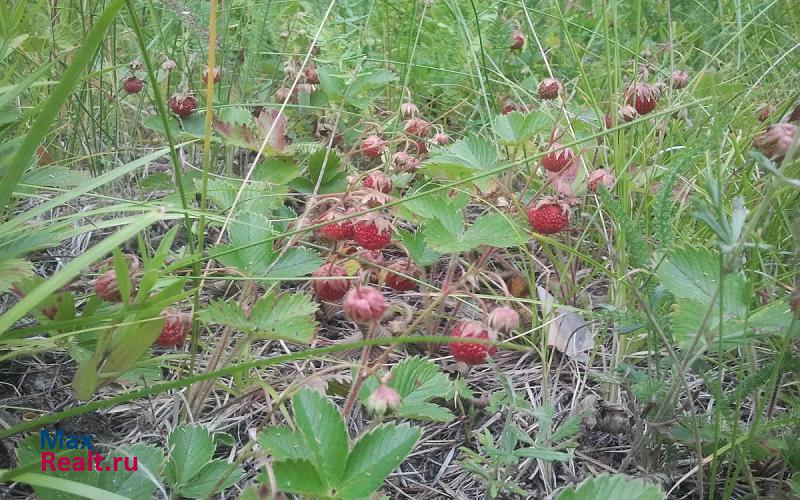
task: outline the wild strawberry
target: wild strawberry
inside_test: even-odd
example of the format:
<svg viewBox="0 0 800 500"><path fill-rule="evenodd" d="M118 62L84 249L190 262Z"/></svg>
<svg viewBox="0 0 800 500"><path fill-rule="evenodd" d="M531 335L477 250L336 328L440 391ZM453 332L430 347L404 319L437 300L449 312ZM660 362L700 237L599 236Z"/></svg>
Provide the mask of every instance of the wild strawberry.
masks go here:
<svg viewBox="0 0 800 500"><path fill-rule="evenodd" d="M317 229L316 234L331 240L336 241L348 240L353 238L353 223L351 219L347 219L330 223ZM343 209L335 207L326 211L315 223L320 223L337 219L346 215L347 211Z"/></svg>
<svg viewBox="0 0 800 500"><path fill-rule="evenodd" d="M800 104L798 104L789 114L789 115L786 121L791 122L800 122Z"/></svg>
<svg viewBox="0 0 800 500"><path fill-rule="evenodd" d="M386 150L386 142L377 135L371 135L365 139L362 143L362 151L365 156L369 158L376 158L380 157L382 153Z"/></svg>
<svg viewBox="0 0 800 500"><path fill-rule="evenodd" d="M770 104L765 104L757 113L757 117L758 121L763 122L767 120L776 110L775 106Z"/></svg>
<svg viewBox="0 0 800 500"><path fill-rule="evenodd" d="M546 100L556 99L561 90L562 84L558 79L554 78L545 78L540 84L538 88L538 94L539 98Z"/></svg>
<svg viewBox="0 0 800 500"><path fill-rule="evenodd" d="M283 86L278 88L275 92L275 98L276 102L282 103L287 102L293 104L297 102L297 94L295 91L294 93L287 87Z"/></svg>
<svg viewBox="0 0 800 500"><path fill-rule="evenodd" d="M375 208L386 204L391 200L390 196L380 191L373 189L365 189L359 200L362 205L365 205L370 208Z"/></svg>
<svg viewBox="0 0 800 500"><path fill-rule="evenodd" d="M514 30L511 37L512 39L512 43L510 46L510 50L519 50L523 48L525 44L526 40L525 36L522 32L518 30Z"/></svg>
<svg viewBox="0 0 800 500"><path fill-rule="evenodd" d="M198 105L197 101L193 96L185 94L176 94L169 98L169 106L174 113L181 117L187 117L194 113Z"/></svg>
<svg viewBox="0 0 800 500"><path fill-rule="evenodd" d="M316 68L312 66L313 67L307 67L303 72L305 80L305 83L312 85L320 85L320 80Z"/></svg>
<svg viewBox="0 0 800 500"><path fill-rule="evenodd" d="M689 75L685 71L677 70L671 73L670 79L670 83L673 89L681 89L685 87L688 83L689 79Z"/></svg>
<svg viewBox="0 0 800 500"><path fill-rule="evenodd" d="M399 151L392 156L392 164L395 168L397 170L401 172L408 172L416 170L419 166L419 160L414 157L403 151Z"/></svg>
<svg viewBox="0 0 800 500"><path fill-rule="evenodd" d="M503 105L502 109L501 110L501 114L505 115L517 110L517 106L515 103L507 101Z"/></svg>
<svg viewBox="0 0 800 500"><path fill-rule="evenodd" d="M650 113L655 109L660 96L660 92L657 87L644 83L638 83L627 90L627 103L633 106L639 115L644 115Z"/></svg>
<svg viewBox="0 0 800 500"><path fill-rule="evenodd" d="M500 306L490 312L487 319L487 323L490 329L506 333L510 332L518 327L520 320L520 316L513 308L506 306Z"/></svg>
<svg viewBox="0 0 800 500"><path fill-rule="evenodd" d="M374 189L387 194L391 192L392 188L392 178L380 172L372 172L365 177L363 187L369 189Z"/></svg>
<svg viewBox="0 0 800 500"><path fill-rule="evenodd" d="M483 344L457 342L457 339L461 339L465 338L472 339L496 340L497 336L495 332L491 330L480 321L470 320L463 320L456 323L453 327L450 336L454 340L448 344L452 355L458 361L473 365L480 364L486 362L487 358L496 353L496 346Z"/></svg>
<svg viewBox="0 0 800 500"><path fill-rule="evenodd" d="M428 149L427 142L423 140L418 140L414 142L414 144L417 154L421 157L428 153Z"/></svg>
<svg viewBox="0 0 800 500"><path fill-rule="evenodd" d="M119 287L115 270L113 269L107 271L96 280L95 285L95 292L98 297L108 302L121 302L122 298ZM136 287L136 275L140 266L139 260L135 255L127 254L125 256L128 261L129 279L132 288Z"/></svg>
<svg viewBox="0 0 800 500"><path fill-rule="evenodd" d="M346 278L347 274L344 268L334 263L329 263L323 265L311 275L315 278L312 282L312 286L316 297L322 300L330 302L337 301L342 298L350 287L350 281Z"/></svg>
<svg viewBox="0 0 800 500"><path fill-rule="evenodd" d="M447 145L450 141L450 137L446 134L442 132L438 132L434 135L432 140L434 144L441 146Z"/></svg>
<svg viewBox="0 0 800 500"><path fill-rule="evenodd" d="M354 224L354 241L363 248L371 250L378 250L383 248L391 242L392 231L390 222L381 216L374 213L370 213L358 219Z"/></svg>
<svg viewBox="0 0 800 500"><path fill-rule="evenodd" d="M382 415L388 411L392 412L398 408L402 402L401 397L396 390L388 386L386 380L382 379L378 388L367 398L366 406L370 411L379 415Z"/></svg>
<svg viewBox="0 0 800 500"><path fill-rule="evenodd" d="M128 93L131 94L139 93L143 88L144 86L144 81L134 76L132 76L124 80L123 85L124 90Z"/></svg>
<svg viewBox="0 0 800 500"><path fill-rule="evenodd" d="M178 311L174 309L169 309L164 313L165 321L160 334L156 341L157 346L168 347L180 345L184 343L191 329L192 323L191 314Z"/></svg>
<svg viewBox="0 0 800 500"><path fill-rule="evenodd" d="M166 59L162 64L161 66L162 70L169 72L177 68L177 65L175 61L170 59Z"/></svg>
<svg viewBox="0 0 800 500"><path fill-rule="evenodd" d="M344 298L343 306L345 317L355 322L362 323L376 322L380 320L389 305L380 291L373 287L369 286L356 286L348 291Z"/></svg>
<svg viewBox="0 0 800 500"><path fill-rule="evenodd" d="M413 102L407 101L401 104L400 110L402 116L408 118L417 116L419 112L418 108Z"/></svg>
<svg viewBox="0 0 800 500"><path fill-rule="evenodd" d="M386 285L399 292L405 292L416 288L417 284L421 276L421 270L408 259L400 259L388 267L390 271L386 277Z"/></svg>
<svg viewBox="0 0 800 500"><path fill-rule="evenodd" d="M422 118L414 117L409 119L405 122L404 131L409 134L419 136L423 136L427 135L430 127L430 124Z"/></svg>
<svg viewBox="0 0 800 500"><path fill-rule="evenodd" d="M615 177L610 173L604 169L601 168L594 171L589 177L587 181L587 190L590 192L596 192L598 184L602 183L606 188L606 189L610 189L613 185L615 181Z"/></svg>
<svg viewBox="0 0 800 500"><path fill-rule="evenodd" d="M544 198L530 207L528 211L528 218L531 226L534 231L541 234L554 234L563 231L567 227L570 216L570 211L568 205L559 202L552 198Z"/></svg>
<svg viewBox="0 0 800 500"><path fill-rule="evenodd" d="M212 72L213 76L213 82L218 83L221 78L221 72L219 67L214 67ZM202 76L204 84L208 84L209 74L209 68L205 68Z"/></svg>
<svg viewBox="0 0 800 500"><path fill-rule="evenodd" d="M757 150L761 151L764 155L777 162L781 162L797 134L798 127L789 123L779 123L769 127L764 131L753 139L753 145Z"/></svg>
<svg viewBox="0 0 800 500"><path fill-rule="evenodd" d="M557 143L551 143L550 152L541 159L542 165L547 171L557 173L562 171L571 165L574 159L574 154L571 148L563 148L561 144Z"/></svg>
<svg viewBox="0 0 800 500"><path fill-rule="evenodd" d="M629 105L625 105L620 107L618 111L618 115L621 120L626 123L630 122L634 120L638 117L638 113L634 107Z"/></svg>

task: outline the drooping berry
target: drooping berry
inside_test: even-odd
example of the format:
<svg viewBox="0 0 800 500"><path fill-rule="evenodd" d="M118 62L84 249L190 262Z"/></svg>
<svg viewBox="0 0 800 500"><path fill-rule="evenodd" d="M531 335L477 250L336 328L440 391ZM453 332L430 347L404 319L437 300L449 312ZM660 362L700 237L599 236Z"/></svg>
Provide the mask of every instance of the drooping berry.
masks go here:
<svg viewBox="0 0 800 500"><path fill-rule="evenodd" d="M350 280L347 279L347 273L343 267L331 262L332 263L324 264L311 275L315 278L312 282L315 296L322 300L332 302L337 301L342 298L350 287Z"/></svg>
<svg viewBox="0 0 800 500"><path fill-rule="evenodd" d="M496 353L496 346L483 344L457 342L457 339L469 338L470 339L479 339L495 341L497 337L496 333L490 329L480 321L470 320L463 320L456 323L453 327L450 336L453 340L448 344L452 355L458 361L473 365L480 364L486 362L487 358Z"/></svg>
<svg viewBox="0 0 800 500"><path fill-rule="evenodd" d="M756 116L759 122L763 122L767 120L776 110L775 106L771 104L766 104L758 111Z"/></svg>
<svg viewBox="0 0 800 500"><path fill-rule="evenodd" d="M491 311L488 316L487 321L489 328L500 332L507 333L517 328L520 321L520 316L513 308L506 306L500 306Z"/></svg>
<svg viewBox="0 0 800 500"><path fill-rule="evenodd" d="M162 70L169 72L177 68L177 64L174 60L168 59L166 59L162 64L161 66Z"/></svg>
<svg viewBox="0 0 800 500"><path fill-rule="evenodd" d="M391 241L392 231L390 222L378 214L370 213L356 220L354 224L354 235L353 237L357 244L366 249L373 250L378 250L387 246Z"/></svg>
<svg viewBox="0 0 800 500"><path fill-rule="evenodd" d="M209 71L209 67L204 69L202 77L205 84L208 84L209 73L213 73L213 82L218 83L221 78L221 72L219 67L213 67L213 71Z"/></svg>
<svg viewBox="0 0 800 500"><path fill-rule="evenodd" d="M305 79L305 83L312 85L319 85L320 81L318 73L315 67L311 66L305 69L303 73Z"/></svg>
<svg viewBox="0 0 800 500"><path fill-rule="evenodd" d="M670 79L670 83L673 89L682 89L688 84L689 80L689 75L684 71L680 70L676 70L671 73Z"/></svg>
<svg viewBox="0 0 800 500"><path fill-rule="evenodd" d="M144 86L144 81L134 76L132 76L124 80L123 85L124 90L130 94L140 93Z"/></svg>
<svg viewBox="0 0 800 500"><path fill-rule="evenodd" d="M283 86L278 88L275 92L275 98L276 102L282 103L287 102L293 104L297 102L297 92L293 92L287 87Z"/></svg>
<svg viewBox="0 0 800 500"><path fill-rule="evenodd" d="M556 99L561 91L562 84L558 79L554 78L545 78L540 84L538 88L538 95L540 99L549 100Z"/></svg>
<svg viewBox="0 0 800 500"><path fill-rule="evenodd" d="M655 109L660 96L660 92L657 87L644 83L638 83L628 89L627 96L627 103L633 106L639 115L644 115L650 113Z"/></svg>
<svg viewBox="0 0 800 500"><path fill-rule="evenodd" d="M419 136L423 136L427 135L430 128L430 124L422 118L412 117L406 121L404 127L404 131L409 134Z"/></svg>
<svg viewBox="0 0 800 500"><path fill-rule="evenodd" d="M344 298L343 306L345 317L357 323L367 323L379 321L382 317L389 305L380 291L373 287L369 286L356 286L348 291Z"/></svg>
<svg viewBox="0 0 800 500"><path fill-rule="evenodd" d="M589 177L587 181L587 190L590 192L596 192L598 184L604 185L609 190L613 185L615 181L615 176L606 170L601 168L594 171Z"/></svg>
<svg viewBox="0 0 800 500"><path fill-rule="evenodd" d="M157 345L163 347L170 347L180 345L184 343L191 329L192 321L190 313L181 312L174 309L168 309L165 313L165 321L160 334L156 341Z"/></svg>
<svg viewBox="0 0 800 500"><path fill-rule="evenodd" d="M336 241L348 240L353 238L353 221L350 219L335 221L337 219L347 215L347 210L335 207L328 210L315 222L320 223L328 221L334 221L320 227L316 230L316 234L331 240Z"/></svg>
<svg viewBox="0 0 800 500"><path fill-rule="evenodd" d="M441 146L447 145L450 141L450 137L446 134L442 132L438 132L434 135L432 140L434 144Z"/></svg>
<svg viewBox="0 0 800 500"><path fill-rule="evenodd" d="M372 172L366 176L364 180L364 187L368 189L373 189L387 194L391 192L392 188L392 178L380 172Z"/></svg>
<svg viewBox="0 0 800 500"><path fill-rule="evenodd" d="M554 234L563 231L567 227L570 216L570 211L568 206L551 198L544 198L530 207L528 211L528 216L529 222L533 230L540 234Z"/></svg>
<svg viewBox="0 0 800 500"><path fill-rule="evenodd" d="M95 283L95 292L98 297L107 302L121 302L122 298L115 270L112 269L107 271L98 278ZM135 255L129 254L124 254L128 262L129 278L132 290L136 288L137 280L137 275L140 265L139 259Z"/></svg>
<svg viewBox="0 0 800 500"><path fill-rule="evenodd" d="M197 108L198 102L193 96L185 94L176 94L169 98L169 107L174 113L181 117L187 117L193 114Z"/></svg>
<svg viewBox="0 0 800 500"><path fill-rule="evenodd" d="M402 117L409 118L417 116L419 112L418 107L414 103L409 101L404 101L401 105L400 109Z"/></svg>
<svg viewBox="0 0 800 500"><path fill-rule="evenodd" d="M386 382L382 381L378 387L368 398L366 404L367 409L376 414L382 415L388 411L391 412L395 411L400 405L402 401L398 392L394 389L388 386Z"/></svg>
<svg viewBox="0 0 800 500"><path fill-rule="evenodd" d="M634 107L629 105L625 105L620 107L618 111L618 115L621 120L626 123L630 122L634 120L638 117L638 113Z"/></svg>
<svg viewBox="0 0 800 500"><path fill-rule="evenodd" d="M383 152L386 151L386 142L377 135L371 135L365 139L362 143L362 151L365 156L369 158L376 158L380 157Z"/></svg>
<svg viewBox="0 0 800 500"><path fill-rule="evenodd" d="M501 111L501 115L506 115L516 110L517 110L517 105L512 102L508 101L503 104Z"/></svg>
<svg viewBox="0 0 800 500"><path fill-rule="evenodd" d="M525 36L522 32L518 30L514 30L511 36L512 42L510 46L510 50L519 50L523 48L526 42Z"/></svg>
<svg viewBox="0 0 800 500"><path fill-rule="evenodd" d="M400 259L389 266L389 272L386 277L386 285L399 292L405 292L413 289L417 287L417 283L421 276L421 270L408 259Z"/></svg>
<svg viewBox="0 0 800 500"><path fill-rule="evenodd" d="M371 275L379 271L380 268L384 267L385 263L385 259L383 253L379 250L373 250L362 249L355 255L361 261L360 264L362 269Z"/></svg>
<svg viewBox="0 0 800 500"><path fill-rule="evenodd" d="M797 134L798 127L789 123L778 123L769 127L753 139L753 146L769 158L777 162L782 161Z"/></svg>
<svg viewBox="0 0 800 500"><path fill-rule="evenodd" d="M392 164L397 171L404 172L413 172L418 168L420 163L418 159L410 155L404 151L399 151L392 156Z"/></svg>
<svg viewBox="0 0 800 500"><path fill-rule="evenodd" d="M560 143L553 143L550 148L550 152L541 159L541 162L544 169L550 172L557 173L562 171L570 166L574 159L574 154L571 148L568 147L564 148Z"/></svg>

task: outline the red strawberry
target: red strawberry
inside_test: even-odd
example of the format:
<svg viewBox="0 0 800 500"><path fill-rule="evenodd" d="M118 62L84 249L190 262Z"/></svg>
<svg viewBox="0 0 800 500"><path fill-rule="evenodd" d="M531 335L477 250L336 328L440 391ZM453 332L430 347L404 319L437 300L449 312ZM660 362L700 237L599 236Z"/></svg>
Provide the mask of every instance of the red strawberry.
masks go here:
<svg viewBox="0 0 800 500"><path fill-rule="evenodd" d="M544 198L530 207L528 211L528 218L531 226L535 232L542 234L554 234L563 231L567 227L570 216L569 206L564 203L559 202L552 198Z"/></svg>
<svg viewBox="0 0 800 500"><path fill-rule="evenodd" d="M371 250L378 250L383 248L391 242L392 231L391 230L391 224L383 217L374 213L370 213L363 217L358 219L354 224L354 241L363 248Z"/></svg>
<svg viewBox="0 0 800 500"><path fill-rule="evenodd" d="M557 143L551 143L550 152L541 159L542 165L547 171L557 173L562 171L570 165L574 159L574 154L571 148L563 148L561 144Z"/></svg>
<svg viewBox="0 0 800 500"><path fill-rule="evenodd" d="M182 312L172 309L168 309L165 313L165 321L160 334L156 341L157 346L168 347L180 345L184 343L191 329L192 322L190 314Z"/></svg>
<svg viewBox="0 0 800 500"><path fill-rule="evenodd" d="M115 269L108 270L95 281L95 292L98 297L108 302L120 302L122 299L117 279ZM125 257L128 261L128 265L130 276L129 278L132 288L136 288L136 273L138 272L140 265L139 259L134 255L125 253Z"/></svg>
<svg viewBox="0 0 800 500"><path fill-rule="evenodd" d="M314 67L307 67L304 71L305 83L313 85L317 85L320 84L320 80L317 71Z"/></svg>
<svg viewBox="0 0 800 500"><path fill-rule="evenodd" d="M184 94L176 94L169 98L169 106L174 113L181 117L187 117L193 114L197 107L197 100L192 96Z"/></svg>
<svg viewBox="0 0 800 500"><path fill-rule="evenodd" d="M123 85L124 90L128 93L131 94L139 93L143 88L144 86L144 81L134 76L132 76L124 80Z"/></svg>
<svg viewBox="0 0 800 500"><path fill-rule="evenodd" d="M501 114L505 115L510 113L516 110L517 108L516 104L515 104L511 102L505 102L501 110Z"/></svg>
<svg viewBox="0 0 800 500"><path fill-rule="evenodd" d="M437 132L433 137L432 142L440 146L444 146L450 142L450 137L446 134L442 132Z"/></svg>
<svg viewBox="0 0 800 500"><path fill-rule="evenodd" d="M379 136L375 135L371 135L365 139L362 143L362 151L365 156L369 158L378 158L386 149L386 142L382 140Z"/></svg>
<svg viewBox="0 0 800 500"><path fill-rule="evenodd" d="M387 194L391 192L392 188L392 178L380 172L372 172L366 176L364 180L364 188L370 189L374 189Z"/></svg>
<svg viewBox="0 0 800 500"><path fill-rule="evenodd" d="M776 110L775 106L770 104L766 104L758 111L757 116L758 121L763 122L767 120Z"/></svg>
<svg viewBox="0 0 800 500"><path fill-rule="evenodd" d="M404 126L404 131L407 133L412 135L423 136L427 135L430 125L428 122L421 118L414 117L407 120Z"/></svg>
<svg viewBox="0 0 800 500"><path fill-rule="evenodd" d="M420 161L416 158L403 151L399 151L392 156L392 165L399 171L403 172L407 172L416 170L419 166Z"/></svg>
<svg viewBox="0 0 800 500"><path fill-rule="evenodd" d="M418 155L423 156L429 152L428 147L426 141L422 140L419 140L414 142L415 147Z"/></svg>
<svg viewBox="0 0 800 500"><path fill-rule="evenodd" d="M790 113L787 120L789 122L796 122L800 121L800 104L798 104Z"/></svg>
<svg viewBox="0 0 800 500"><path fill-rule="evenodd" d="M615 181L615 177L610 173L604 169L601 168L594 171L589 177L587 181L587 190L590 192L596 192L598 186L601 182L608 190L612 187Z"/></svg>
<svg viewBox="0 0 800 500"><path fill-rule="evenodd" d="M660 92L657 87L644 83L638 83L628 90L627 102L635 108L636 112L640 115L644 115L650 113L655 109L660 96Z"/></svg>
<svg viewBox="0 0 800 500"><path fill-rule="evenodd" d="M331 240L336 241L348 240L353 238L353 221L349 219L331 223L321 227L316 230L316 234ZM346 215L348 211L338 208L333 208L326 211L315 223L321 223L327 221L331 221Z"/></svg>
<svg viewBox="0 0 800 500"><path fill-rule="evenodd" d="M389 305L380 291L373 287L369 286L357 286L349 290L344 299L343 307L345 317L355 322L362 323L367 323L379 321L382 317Z"/></svg>
<svg viewBox="0 0 800 500"><path fill-rule="evenodd" d="M342 298L350 287L350 281L346 279L347 274L344 268L334 263L330 263L322 266L311 275L316 278L319 278L312 281L315 296L322 300L332 302L337 301Z"/></svg>
<svg viewBox="0 0 800 500"><path fill-rule="evenodd" d="M561 82L555 78L545 78L540 84L538 88L538 94L539 98L546 100L551 100L557 98L562 86Z"/></svg>
<svg viewBox="0 0 800 500"><path fill-rule="evenodd" d="M216 66L213 70L213 82L217 84L220 80L221 76L220 68ZM204 84L208 84L209 73L209 69L207 68L203 70L203 76L202 76Z"/></svg>
<svg viewBox="0 0 800 500"><path fill-rule="evenodd" d="M487 358L496 353L496 346L492 345L469 343L465 343L454 341L448 344L452 355L458 361L473 365L485 362ZM496 340L497 336L495 332L487 328L482 322L473 320L463 320L456 323L451 332L450 337L454 339L465 338L469 338L489 340Z"/></svg>
<svg viewBox="0 0 800 500"><path fill-rule="evenodd" d="M510 47L511 50L519 50L523 48L525 44L526 40L524 34L518 30L514 30L512 33L512 43Z"/></svg>
<svg viewBox="0 0 800 500"><path fill-rule="evenodd" d="M386 277L386 285L399 292L405 292L416 288L417 282L421 276L421 272L419 268L407 259L400 259L388 267L393 272L389 272Z"/></svg>

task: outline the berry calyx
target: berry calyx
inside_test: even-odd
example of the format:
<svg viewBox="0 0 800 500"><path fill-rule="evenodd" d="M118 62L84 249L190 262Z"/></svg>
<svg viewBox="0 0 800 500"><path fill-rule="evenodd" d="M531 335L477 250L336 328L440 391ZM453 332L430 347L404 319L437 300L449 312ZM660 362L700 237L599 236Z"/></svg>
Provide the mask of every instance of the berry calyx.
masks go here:
<svg viewBox="0 0 800 500"><path fill-rule="evenodd" d="M208 68L204 69L202 77L205 84L208 84L209 73L213 73L213 82L218 83L221 78L221 72L219 67L214 67L212 72Z"/></svg>
<svg viewBox="0 0 800 500"><path fill-rule="evenodd" d="M369 189L373 189L386 194L390 193L392 189L392 178L380 172L372 172L365 177L363 187Z"/></svg>
<svg viewBox="0 0 800 500"><path fill-rule="evenodd" d="M618 113L619 119L626 123L630 122L634 120L638 117L638 113L636 109L632 106L628 105L624 105L619 109Z"/></svg>
<svg viewBox="0 0 800 500"><path fill-rule="evenodd" d="M347 214L346 210L339 208L331 208L324 213L315 223L322 223L328 221L334 221L321 227L316 230L316 234L322 237L335 241L349 240L353 238L353 221L349 219L345 220L335 221L335 219L341 218Z"/></svg>
<svg viewBox="0 0 800 500"><path fill-rule="evenodd" d="M526 40L525 36L522 32L518 30L514 30L511 36L512 42L510 46L510 50L520 50L524 47Z"/></svg>
<svg viewBox="0 0 800 500"><path fill-rule="evenodd" d="M544 198L530 207L527 215L531 226L534 231L540 234L554 234L563 231L567 227L570 216L569 206L552 198Z"/></svg>
<svg viewBox="0 0 800 500"><path fill-rule="evenodd" d="M376 390L368 397L366 404L367 409L376 414L382 415L388 411L391 412L395 411L400 405L402 401L401 397L397 391L387 385L387 382L382 379L380 384Z"/></svg>
<svg viewBox="0 0 800 500"><path fill-rule="evenodd" d="M378 158L386 149L386 142L377 135L373 135L366 138L362 143L362 151L365 156L369 158Z"/></svg>
<svg viewBox="0 0 800 500"><path fill-rule="evenodd" d="M450 137L446 134L442 132L438 132L432 137L432 142L437 145L442 146L447 145L450 141Z"/></svg>
<svg viewBox="0 0 800 500"><path fill-rule="evenodd" d="M670 79L670 83L673 89L682 89L688 84L689 80L689 75L684 71L680 70L676 70L671 73Z"/></svg>
<svg viewBox="0 0 800 500"><path fill-rule="evenodd" d="M198 102L193 96L185 94L176 94L171 97L170 98L168 103L171 110L177 115L181 117L187 117L193 114L197 108Z"/></svg>
<svg viewBox="0 0 800 500"><path fill-rule="evenodd" d="M404 292L417 288L417 282L421 276L421 270L408 259L400 259L389 266L389 272L386 277L386 285L399 292Z"/></svg>
<svg viewBox="0 0 800 500"><path fill-rule="evenodd" d="M777 162L782 161L797 134L798 127L790 123L779 123L769 127L753 139L753 146L769 158Z"/></svg>
<svg viewBox="0 0 800 500"><path fill-rule="evenodd" d="M615 181L615 177L606 170L601 168L594 171L589 177L587 181L587 191L595 193L599 184L604 185L609 190L613 185Z"/></svg>
<svg viewBox="0 0 800 500"><path fill-rule="evenodd" d="M390 222L381 216L374 213L371 213L355 221L353 238L357 244L366 249L371 250L378 250L387 246L391 241L392 232Z"/></svg>
<svg viewBox="0 0 800 500"><path fill-rule="evenodd" d="M343 267L331 262L332 263L325 264L311 274L315 278L312 282L312 286L316 297L322 300L330 302L337 301L342 298L350 287L350 281L346 279L347 275L346 271Z"/></svg>
<svg viewBox="0 0 800 500"><path fill-rule="evenodd" d="M130 94L140 93L144 86L144 81L134 76L132 76L124 80L123 85L124 90Z"/></svg>
<svg viewBox="0 0 800 500"><path fill-rule="evenodd" d="M519 314L512 308L507 306L500 306L490 312L487 319L487 323L490 329L506 333L510 332L518 327L520 320Z"/></svg>
<svg viewBox="0 0 800 500"><path fill-rule="evenodd" d="M419 166L420 161L416 158L412 156L404 151L399 151L393 155L391 161L393 166L397 171L404 172L410 172L416 170Z"/></svg>
<svg viewBox="0 0 800 500"><path fill-rule="evenodd" d="M348 291L344 298L343 307L345 317L357 323L369 323L379 321L382 317L389 305L380 291L373 287L369 286L356 286Z"/></svg>
<svg viewBox="0 0 800 500"><path fill-rule="evenodd" d="M402 116L408 118L413 117L418 115L419 111L417 106L413 102L407 101L401 104L400 111Z"/></svg>
<svg viewBox="0 0 800 500"><path fill-rule="evenodd" d="M412 117L406 121L404 127L404 131L409 134L419 136L423 136L427 135L430 128L430 124L422 118Z"/></svg>
<svg viewBox="0 0 800 500"><path fill-rule="evenodd" d="M486 362L487 358L496 353L496 346L490 345L452 341L448 344L451 353L456 360L462 362L472 365L480 364ZM480 321L470 320L463 320L456 323L453 328L450 335L452 339L474 338L494 341L497 337L496 333L490 329Z"/></svg>
<svg viewBox="0 0 800 500"><path fill-rule="evenodd" d="M191 329L192 321L190 313L181 312L174 309L168 309L165 313L165 321L160 334L156 341L157 345L163 347L170 347L180 345L184 343Z"/></svg>
<svg viewBox="0 0 800 500"><path fill-rule="evenodd" d="M541 159L542 166L549 172L558 173L569 167L574 159L574 154L571 148L564 148L560 143L553 143L550 148L550 152Z"/></svg>
<svg viewBox="0 0 800 500"><path fill-rule="evenodd" d="M545 78L540 84L538 88L537 94L540 99L549 100L556 99L561 91L562 84L558 79L554 78Z"/></svg>

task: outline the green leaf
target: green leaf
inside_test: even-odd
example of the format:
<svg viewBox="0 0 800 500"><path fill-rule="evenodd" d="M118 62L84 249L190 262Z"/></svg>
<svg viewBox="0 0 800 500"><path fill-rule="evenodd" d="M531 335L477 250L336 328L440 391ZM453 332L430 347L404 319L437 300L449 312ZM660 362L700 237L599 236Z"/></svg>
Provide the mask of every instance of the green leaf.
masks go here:
<svg viewBox="0 0 800 500"><path fill-rule="evenodd" d="M258 443L261 448L278 460L310 460L311 458L302 435L284 426L268 427L258 434Z"/></svg>
<svg viewBox="0 0 800 500"><path fill-rule="evenodd" d="M213 439L209 431L202 426L194 424L180 424L168 435L168 443L170 451L165 470L165 480L170 484L177 487L191 484L192 479L202 470L205 465L211 461L214 451Z"/></svg>
<svg viewBox="0 0 800 500"><path fill-rule="evenodd" d="M512 145L516 145L521 144L531 139L534 134L544 129L547 125L547 115L544 113L521 113L517 111L512 111L511 113L497 116L495 120L494 131L502 142Z"/></svg>
<svg viewBox="0 0 800 500"><path fill-rule="evenodd" d="M335 150L330 150L323 148L311 155L308 159L308 163L306 175L298 178L291 182L290 185L302 193L312 193L319 181L319 188L318 193L322 194L339 192L343 191L347 184L347 173L341 165L341 160Z"/></svg>
<svg viewBox="0 0 800 500"><path fill-rule="evenodd" d="M531 447L529 448L521 448L513 451L514 456L528 458L538 459L549 462L557 461L564 462L568 461L571 458L569 453L562 452L548 448L541 448Z"/></svg>
<svg viewBox="0 0 800 500"><path fill-rule="evenodd" d="M421 164L420 171L434 179L441 179L453 181L466 179L478 174L485 172L496 167L499 160L495 145L475 136L469 136L443 148L434 148L429 159ZM475 182L479 188L484 189L489 185L486 178Z"/></svg>
<svg viewBox="0 0 800 500"><path fill-rule="evenodd" d="M339 496L347 498L367 496L377 490L382 484L385 479L407 456L416 444L421 435L421 431L404 423L398 426L390 423L382 425L361 436L348 457L345 471L338 489Z"/></svg>
<svg viewBox="0 0 800 500"><path fill-rule="evenodd" d="M80 185L88 180L88 176L80 172L62 167L47 166L32 169L25 172L21 182L28 185L40 187L63 187Z"/></svg>
<svg viewBox="0 0 800 500"><path fill-rule="evenodd" d="M271 268L265 275L270 278L291 279L301 277L310 274L322 265L322 260L317 252L313 250L304 248L288 248L284 254Z"/></svg>
<svg viewBox="0 0 800 500"><path fill-rule="evenodd" d="M483 245L498 247L506 247L522 245L529 240L528 233L510 219L500 214L490 214L477 219L474 224L465 231L461 228L457 228L452 222L448 223L438 219L426 223L423 230L431 247L441 253L452 253L469 251Z"/></svg>
<svg viewBox="0 0 800 500"><path fill-rule="evenodd" d="M428 266L438 261L440 254L434 251L426 245L425 235L420 231L411 232L401 228L397 230L397 234L403 246L413 261L420 266Z"/></svg>
<svg viewBox="0 0 800 500"><path fill-rule="evenodd" d="M661 500L665 498L663 491L657 486L623 475L614 475L603 474L585 480L576 487L572 486L567 488L560 493L556 500L585 500L608 499L643 500Z"/></svg>
<svg viewBox="0 0 800 500"><path fill-rule="evenodd" d="M345 469L349 449L347 432L342 418L337 407L327 398L318 392L306 388L298 392L292 399L296 427L304 438L315 468L319 473L323 483L330 487L334 487L339 484Z"/></svg>
<svg viewBox="0 0 800 500"><path fill-rule="evenodd" d="M114 492L130 499L139 500L148 500L154 497L164 460L164 456L161 450L153 445L140 443L114 451L111 456L128 457L129 464L136 457L138 471L126 471L121 465L120 469L112 474L103 473L99 474L98 487ZM113 458L106 457L105 461L113 461Z"/></svg>
<svg viewBox="0 0 800 500"><path fill-rule="evenodd" d="M318 306L304 294L280 294L270 293L265 295L256 302L247 318L238 304L225 301L217 301L210 303L200 314L200 319L206 323L213 324L222 324L243 330L256 338L267 339L281 339L293 342L310 342L313 338L316 325L313 316Z"/></svg>
<svg viewBox="0 0 800 500"><path fill-rule="evenodd" d="M326 488L315 467L312 463L306 460L286 460L274 462L272 466L275 477L278 487L281 491L296 493L318 497L327 497L330 489Z"/></svg>
<svg viewBox="0 0 800 500"><path fill-rule="evenodd" d="M300 175L300 167L296 161L289 157L275 157L266 158L255 167L252 176L253 180L267 183L269 185L284 186L292 180Z"/></svg>
<svg viewBox="0 0 800 500"><path fill-rule="evenodd" d="M239 467L234 467L228 472L230 465L228 462L220 459L214 459L205 464L196 475L189 483L182 485L177 488L181 496L192 498L206 498L218 491L223 491L235 483L243 474L243 470ZM220 482L220 488L215 488L216 484Z"/></svg>
<svg viewBox="0 0 800 500"><path fill-rule="evenodd" d="M225 106L220 112L219 119L224 122L239 125L247 125L253 123L253 116L249 110L240 106Z"/></svg>

